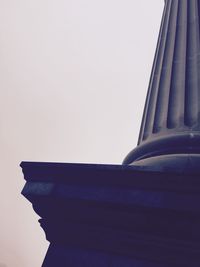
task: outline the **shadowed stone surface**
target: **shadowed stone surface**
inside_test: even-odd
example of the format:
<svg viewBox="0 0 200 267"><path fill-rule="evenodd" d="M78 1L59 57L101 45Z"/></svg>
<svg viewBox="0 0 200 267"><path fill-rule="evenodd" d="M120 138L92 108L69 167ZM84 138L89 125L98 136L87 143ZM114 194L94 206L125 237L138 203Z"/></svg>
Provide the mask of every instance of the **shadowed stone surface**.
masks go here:
<svg viewBox="0 0 200 267"><path fill-rule="evenodd" d="M107 267L118 266L116 262L122 262L124 267L132 266L136 267L141 266L159 267L164 266L196 266L200 261L200 205L200 184L199 173L178 173L170 172L144 171L132 166L114 165L98 165L55 163L37 163L25 162L21 164L27 182L22 192L25 197L31 201L34 209L41 218L40 222L51 245L44 263L43 267L60 266L103 266ZM55 265L62 261L65 265ZM92 265L96 259L98 265Z"/></svg>
<svg viewBox="0 0 200 267"><path fill-rule="evenodd" d="M109 254L98 252L85 250L81 250L77 248L71 249L73 248L68 248L60 246L57 246L56 249L54 247L50 247L49 252L50 255L46 260L43 265L43 267L56 266L62 266L73 267L80 266L80 261L82 267L100 267L104 266L117 267L123 267L121 266L132 267L136 266L139 267L167 267L167 265L166 264L160 265L157 263L150 263L146 261L143 261L135 260L131 258L125 258L121 256L114 256ZM52 254L51 252L52 249Z"/></svg>

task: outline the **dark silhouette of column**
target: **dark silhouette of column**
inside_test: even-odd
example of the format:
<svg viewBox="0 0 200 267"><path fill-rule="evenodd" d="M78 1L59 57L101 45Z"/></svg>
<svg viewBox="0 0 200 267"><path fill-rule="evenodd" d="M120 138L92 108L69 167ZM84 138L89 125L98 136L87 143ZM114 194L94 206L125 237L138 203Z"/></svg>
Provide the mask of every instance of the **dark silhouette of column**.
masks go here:
<svg viewBox="0 0 200 267"><path fill-rule="evenodd" d="M137 148L130 153L123 163L128 164L138 164L139 160L149 159L154 156L180 154L181 157L184 154L196 154L200 152L200 0L166 0L156 52L147 96Z"/></svg>

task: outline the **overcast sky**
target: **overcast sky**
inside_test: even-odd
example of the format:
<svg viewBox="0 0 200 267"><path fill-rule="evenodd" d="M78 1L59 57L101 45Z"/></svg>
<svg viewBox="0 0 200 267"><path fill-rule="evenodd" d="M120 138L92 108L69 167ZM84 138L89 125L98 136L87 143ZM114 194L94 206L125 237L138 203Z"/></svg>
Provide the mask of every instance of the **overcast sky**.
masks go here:
<svg viewBox="0 0 200 267"><path fill-rule="evenodd" d="M19 165L22 160L41 161L104 163L120 164L128 152L136 146L142 114L160 23L164 1L160 0L149 1L145 0L99 0L0 0L0 124L1 128L0 135L1 184L0 191L1 226L0 231L0 266L15 267L40 267L44 258L48 244L31 206L20 194L24 184L23 176Z"/></svg>

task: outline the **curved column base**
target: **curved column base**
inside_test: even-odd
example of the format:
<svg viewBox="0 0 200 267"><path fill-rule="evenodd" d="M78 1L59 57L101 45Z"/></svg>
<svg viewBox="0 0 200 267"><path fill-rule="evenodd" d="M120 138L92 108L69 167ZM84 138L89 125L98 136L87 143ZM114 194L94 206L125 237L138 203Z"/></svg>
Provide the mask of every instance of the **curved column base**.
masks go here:
<svg viewBox="0 0 200 267"><path fill-rule="evenodd" d="M197 173L197 175L200 171L200 155L198 154L170 154L168 155L162 155L148 158L133 162L131 165L139 168L143 170L149 171L166 172L187 173L193 173L193 174Z"/></svg>
<svg viewBox="0 0 200 267"><path fill-rule="evenodd" d="M188 168L192 172L191 164L196 164L195 170L199 172L200 165L197 161L200 156L200 136L198 132L187 132L185 133L180 133L174 134L158 137L158 136L154 139L144 142L129 153L123 162L124 165L143 166L153 166L166 171L174 168L178 167L185 170Z"/></svg>

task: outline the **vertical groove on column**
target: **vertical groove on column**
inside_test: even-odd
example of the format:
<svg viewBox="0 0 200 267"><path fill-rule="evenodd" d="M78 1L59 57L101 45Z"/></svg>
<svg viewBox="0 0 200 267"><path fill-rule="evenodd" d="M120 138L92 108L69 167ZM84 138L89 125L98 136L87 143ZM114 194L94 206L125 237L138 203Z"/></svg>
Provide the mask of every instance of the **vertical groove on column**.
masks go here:
<svg viewBox="0 0 200 267"><path fill-rule="evenodd" d="M137 148L132 151L126 158L124 162L129 164L141 159L165 154L178 153L182 154L200 151L200 147L199 143L200 137L200 0L166 0L162 23L149 86L145 109Z"/></svg>
<svg viewBox="0 0 200 267"><path fill-rule="evenodd" d="M156 92L152 92L153 90L156 91L155 87L158 87L159 78L158 75L159 70L158 69L158 60L162 61L162 52L164 45L163 39L165 39L166 32L167 26L167 20L169 20L169 5L172 5L169 2L167 6L165 3L165 8L163 13L161 25L160 29L159 34L156 51L153 64L150 80L148 91L146 99L145 105L140 132L139 138L138 140L138 144L144 139L146 134L149 132L150 124L149 122L147 126L147 122L150 120L150 116L152 116L152 111L148 112L149 103L152 101L150 101L155 93Z"/></svg>
<svg viewBox="0 0 200 267"><path fill-rule="evenodd" d="M147 139L148 135L152 133L153 126L154 116L156 105L156 101L159 85L161 73L161 69L163 61L164 54L167 35L167 31L168 27L170 14L172 3L173 0L168 0L167 4L166 5L163 17L162 25L160 31L160 37L158 42L156 55L155 57L154 64L151 76L150 84L149 86L147 99L143 119L143 126L142 124L138 145L143 139Z"/></svg>
<svg viewBox="0 0 200 267"><path fill-rule="evenodd" d="M187 0L190 1L190 5L188 5L188 23L187 46L187 54L186 73L186 77L185 100L185 125L189 127L195 126L198 122L198 96L199 84L198 69L199 47L199 28L198 8L197 1Z"/></svg>
<svg viewBox="0 0 200 267"><path fill-rule="evenodd" d="M154 136L159 133L163 133L169 130L177 130L184 129L190 131L191 129L200 130L200 27L199 23L200 17L200 0L167 0L165 6L156 53L152 70L151 76L140 133L138 144Z"/></svg>
<svg viewBox="0 0 200 267"><path fill-rule="evenodd" d="M167 34L166 46L164 55L164 59L163 63L160 83L158 95L157 99L155 115L154 120L153 133L157 133L158 132L164 127L166 127L167 119L168 108L169 92L171 84L172 67L174 54L174 50L176 35L176 31L177 17L179 1L177 0L173 0L172 4L172 8L170 16L170 21Z"/></svg>
<svg viewBox="0 0 200 267"><path fill-rule="evenodd" d="M187 26L186 28L187 20L187 1L179 1L179 7L177 24L176 37L174 51L174 56L172 69L171 84L170 92L169 97L168 111L167 122L167 128L171 129L179 126L183 125L184 121L184 112L185 92L184 94L185 86L185 82L186 60L186 55L187 33Z"/></svg>

